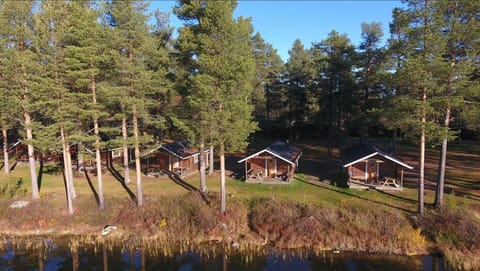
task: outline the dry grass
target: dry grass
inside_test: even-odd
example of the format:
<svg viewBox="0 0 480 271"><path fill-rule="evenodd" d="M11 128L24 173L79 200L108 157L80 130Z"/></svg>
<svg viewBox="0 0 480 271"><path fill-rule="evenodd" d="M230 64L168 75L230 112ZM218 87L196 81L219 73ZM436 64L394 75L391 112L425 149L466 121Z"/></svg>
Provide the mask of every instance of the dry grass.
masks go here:
<svg viewBox="0 0 480 271"><path fill-rule="evenodd" d="M426 243L420 232L412 228L408 220L400 213L373 209L369 210L361 209L351 206L347 207L317 206L309 204L300 204L289 201L282 201L266 199L257 199L252 202L249 222L252 230L276 247L292 248L298 246L324 250L339 249L375 253L412 254L426 253Z"/></svg>

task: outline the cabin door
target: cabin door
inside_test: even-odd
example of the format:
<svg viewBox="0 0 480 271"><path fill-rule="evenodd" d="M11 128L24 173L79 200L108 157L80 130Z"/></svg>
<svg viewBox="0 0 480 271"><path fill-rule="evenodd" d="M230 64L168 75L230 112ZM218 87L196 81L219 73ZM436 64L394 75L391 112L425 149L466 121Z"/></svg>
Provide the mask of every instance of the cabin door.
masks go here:
<svg viewBox="0 0 480 271"><path fill-rule="evenodd" d="M367 174L367 181L369 182L373 181L377 181L378 169L378 162L374 159L370 159L372 160L368 160L367 165L366 176Z"/></svg>
<svg viewBox="0 0 480 271"><path fill-rule="evenodd" d="M270 177L274 177L276 173L276 160L274 159L268 158L270 159L267 159L267 176Z"/></svg>

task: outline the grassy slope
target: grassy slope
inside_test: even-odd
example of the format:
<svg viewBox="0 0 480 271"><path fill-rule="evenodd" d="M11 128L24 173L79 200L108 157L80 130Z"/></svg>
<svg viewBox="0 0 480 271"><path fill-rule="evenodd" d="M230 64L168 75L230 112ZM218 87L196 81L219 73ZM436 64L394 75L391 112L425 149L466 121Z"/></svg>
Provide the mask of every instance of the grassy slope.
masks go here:
<svg viewBox="0 0 480 271"><path fill-rule="evenodd" d="M311 175L316 173L301 164L326 158L326 147L309 144L299 144L303 151L303 156L300 162L300 178L291 185L273 185L249 184L227 177L227 193L232 197L246 199L254 197L261 197L282 199L305 203L341 205L350 204L367 207L395 209L404 212L415 212L417 195L414 185L399 192L360 191L335 187ZM447 188L446 203L452 206L461 206L472 205L476 210L480 200L480 146L471 142L461 144L451 144L448 157L446 179ZM177 195L186 194L187 190L166 177L155 178L143 176L143 191L146 197L157 197L163 195ZM64 191L63 178L56 165L46 165L44 171L40 195L52 194L63 197ZM107 171L104 175L104 189L106 198L124 199L129 197L125 189ZM94 199L91 187L83 174L79 174L75 179L75 187L79 197ZM438 151L430 149L427 153L427 178L435 180ZM30 180L27 164L18 164L11 175L23 178L28 190L26 200L30 192ZM408 162L415 166L415 159L417 155L415 147L405 145L400 148L400 154ZM206 180L210 191L219 191L219 178L218 173ZM198 175L186 177L185 181L197 187L199 186ZM132 176L132 182L126 186L136 195L136 185L134 176ZM426 190L426 203L432 203L434 191ZM97 188L97 181L94 174L89 174L93 188ZM0 176L0 181L9 180L2 170ZM235 162L230 164L238 167ZM302 168L307 173L302 173ZM334 167L333 171L339 170Z"/></svg>

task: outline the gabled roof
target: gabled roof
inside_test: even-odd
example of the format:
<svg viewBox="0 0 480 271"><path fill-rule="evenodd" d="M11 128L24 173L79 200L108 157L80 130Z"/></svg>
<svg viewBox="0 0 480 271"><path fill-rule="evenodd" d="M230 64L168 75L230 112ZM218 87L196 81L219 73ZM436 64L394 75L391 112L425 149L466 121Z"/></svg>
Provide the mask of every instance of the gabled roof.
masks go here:
<svg viewBox="0 0 480 271"><path fill-rule="evenodd" d="M347 167L374 156L379 155L399 165L408 169L413 169L413 167L407 164L397 157L392 154L388 154L375 146L371 144L366 142L362 142L346 148L342 150L341 156L342 156L343 167Z"/></svg>
<svg viewBox="0 0 480 271"><path fill-rule="evenodd" d="M297 163L302 153L300 149L290 145L284 141L278 140L270 145L266 148L259 151L245 158L238 161L238 163L241 163L264 152L266 152L284 161L293 165Z"/></svg>
<svg viewBox="0 0 480 271"><path fill-rule="evenodd" d="M147 151L141 154L141 157L145 156L157 150L161 149L166 151L176 156L181 159L186 159L199 154L201 152L197 149L191 147L189 142L186 140L179 140L174 142L158 145ZM205 149L205 153L209 153L209 149Z"/></svg>
<svg viewBox="0 0 480 271"><path fill-rule="evenodd" d="M9 144L8 149L12 149L16 147L16 146L20 144L20 140L18 140L14 143Z"/></svg>
<svg viewBox="0 0 480 271"><path fill-rule="evenodd" d="M146 150L142 153L141 152L140 157L143 157L150 154L159 149L162 147L162 144L157 144Z"/></svg>
<svg viewBox="0 0 480 271"><path fill-rule="evenodd" d="M163 144L160 148L182 159L186 159L196 155L200 153L199 149L193 148L192 148L187 140L179 140L169 143ZM205 151L206 153L210 150L206 149Z"/></svg>

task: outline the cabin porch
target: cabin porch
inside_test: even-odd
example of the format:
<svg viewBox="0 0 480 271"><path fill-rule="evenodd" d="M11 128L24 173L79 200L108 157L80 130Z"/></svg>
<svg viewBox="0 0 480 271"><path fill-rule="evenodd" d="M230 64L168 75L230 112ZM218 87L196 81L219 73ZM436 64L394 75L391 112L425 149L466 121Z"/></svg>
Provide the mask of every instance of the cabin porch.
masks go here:
<svg viewBox="0 0 480 271"><path fill-rule="evenodd" d="M245 164L245 177L246 182L255 183L289 183L293 178L295 171L295 166L278 159L272 156L260 156L253 158L247 160Z"/></svg>
<svg viewBox="0 0 480 271"><path fill-rule="evenodd" d="M389 161L385 161L377 158L378 159L367 159L359 162L348 167L349 183L351 188L385 190L403 190L403 181L404 171L403 167L398 167L396 164Z"/></svg>

